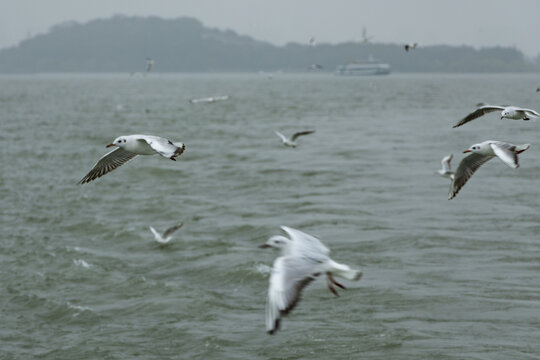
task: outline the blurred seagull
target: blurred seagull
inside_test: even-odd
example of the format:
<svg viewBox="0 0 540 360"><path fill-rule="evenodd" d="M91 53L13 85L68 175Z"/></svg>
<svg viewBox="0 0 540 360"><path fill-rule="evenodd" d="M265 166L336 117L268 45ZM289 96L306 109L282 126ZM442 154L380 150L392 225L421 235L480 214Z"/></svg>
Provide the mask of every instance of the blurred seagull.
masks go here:
<svg viewBox="0 0 540 360"><path fill-rule="evenodd" d="M315 47L316 45L315 37L310 37L309 42L309 46L311 47Z"/></svg>
<svg viewBox="0 0 540 360"><path fill-rule="evenodd" d="M407 51L407 53L410 49L414 49L416 48L418 44L416 43L412 43L414 44L405 44L404 47L405 51Z"/></svg>
<svg viewBox="0 0 540 360"><path fill-rule="evenodd" d="M452 171L451 170L451 165L450 163L453 157L453 153L449 155L444 157L441 162L442 168L437 171L437 172L440 176L449 178L452 180L454 176L454 172Z"/></svg>
<svg viewBox="0 0 540 360"><path fill-rule="evenodd" d="M215 103L213 102L228 100L230 96L226 95L222 95L224 96L207 97L203 98L189 99L189 102L192 103Z"/></svg>
<svg viewBox="0 0 540 360"><path fill-rule="evenodd" d="M154 60L152 58L148 57L147 56L146 63L146 71L147 73L150 72L154 63Z"/></svg>
<svg viewBox="0 0 540 360"><path fill-rule="evenodd" d="M315 131L313 130L309 130L311 131L307 131L297 132L292 135L290 139L286 137L281 133L277 131L275 131L276 135L280 137L284 145L287 146L291 147L296 148L297 144L295 141L299 136L302 136L314 133Z"/></svg>
<svg viewBox="0 0 540 360"><path fill-rule="evenodd" d="M319 64L313 64L308 67L309 70L318 70L323 69L323 66Z"/></svg>
<svg viewBox="0 0 540 360"><path fill-rule="evenodd" d="M501 115L501 119L505 118L509 119L520 120L530 120L529 116L536 117L540 117L540 114L534 110L512 106L505 106L483 105L462 119L457 124L453 126L455 128L482 116L485 114L497 111L502 110Z"/></svg>
<svg viewBox="0 0 540 360"><path fill-rule="evenodd" d="M530 146L529 144L515 145L499 141L488 140L481 143L473 145L463 152L466 153L472 153L461 161L454 175L449 192L449 201L457 195L460 190L472 176L478 168L491 159L497 157L503 162L510 167L515 168L519 167L518 159L517 155L528 149Z"/></svg>
<svg viewBox="0 0 540 360"><path fill-rule="evenodd" d="M119 137L105 147L117 146L117 148L101 157L90 171L79 183L83 184L94 180L117 168L138 155L151 155L158 154L176 162L175 158L183 153L185 149L184 143L175 144L171 141L161 137L150 135L128 135Z"/></svg>
<svg viewBox="0 0 540 360"><path fill-rule="evenodd" d="M285 226L280 226L291 238L279 235L270 237L260 248L272 247L281 249L281 255L274 262L270 278L266 307L266 331L272 335L279 329L281 317L288 314L299 302L302 290L319 275L323 274L327 275L327 284L330 291L338 296L334 285L344 289L346 288L333 279L333 275L353 281L359 280L362 276L362 272L352 269L346 265L335 262L329 256L330 250L318 239L301 231Z"/></svg>
<svg viewBox="0 0 540 360"><path fill-rule="evenodd" d="M177 230L183 226L183 222L169 228L162 234L161 234L157 231L151 226L149 226L149 228L153 234L156 241L161 244L167 244L172 238L172 234Z"/></svg>

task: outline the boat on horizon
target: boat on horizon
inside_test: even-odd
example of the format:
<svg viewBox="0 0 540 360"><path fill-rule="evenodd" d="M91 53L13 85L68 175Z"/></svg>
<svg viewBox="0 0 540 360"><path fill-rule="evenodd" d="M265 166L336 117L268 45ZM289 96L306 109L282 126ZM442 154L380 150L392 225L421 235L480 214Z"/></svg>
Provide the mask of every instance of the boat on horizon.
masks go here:
<svg viewBox="0 0 540 360"><path fill-rule="evenodd" d="M336 70L336 75L358 75L362 76L379 75L386 75L390 73L391 69L389 64L380 62L370 57L369 61L357 61L351 62L345 65L339 65Z"/></svg>

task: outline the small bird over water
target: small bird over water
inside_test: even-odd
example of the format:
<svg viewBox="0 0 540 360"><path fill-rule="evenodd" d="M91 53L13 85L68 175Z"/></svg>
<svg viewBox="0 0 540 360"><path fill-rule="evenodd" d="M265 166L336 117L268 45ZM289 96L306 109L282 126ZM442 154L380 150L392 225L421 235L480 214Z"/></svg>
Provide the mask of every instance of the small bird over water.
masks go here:
<svg viewBox="0 0 540 360"><path fill-rule="evenodd" d="M147 73L151 71L152 67L154 64L154 60L152 58L148 57L146 60L146 71Z"/></svg>
<svg viewBox="0 0 540 360"><path fill-rule="evenodd" d="M276 135L280 137L282 141L282 143L286 146L296 148L297 144L295 141L299 136L302 136L314 133L316 131L312 130L308 130L310 131L303 131L294 133L291 137L292 138L287 138L286 136L281 133L277 131L275 131Z"/></svg>
<svg viewBox="0 0 540 360"><path fill-rule="evenodd" d="M455 128L467 123L484 115L493 112L501 110L501 119L505 118L509 119L518 120L530 120L530 116L535 117L540 117L540 114L534 110L531 109L521 108L514 106L505 106L483 105L462 119L457 124L453 126Z"/></svg>
<svg viewBox="0 0 540 360"><path fill-rule="evenodd" d="M117 148L101 157L90 171L79 183L82 184L87 183L100 177L122 165L133 158L138 155L151 155L158 154L176 162L175 158L183 153L186 146L182 143L175 144L171 141L161 137L150 135L127 135L119 137L105 147L117 146Z"/></svg>
<svg viewBox="0 0 540 360"><path fill-rule="evenodd" d="M162 234L160 233L151 226L149 226L149 228L153 234L156 241L161 244L167 244L172 238L172 234L183 226L183 222L169 228Z"/></svg>
<svg viewBox="0 0 540 360"><path fill-rule="evenodd" d="M449 192L449 201L457 195L460 190L478 169L481 166L492 158L497 157L503 162L510 167L515 168L519 167L518 159L517 155L527 150L530 146L529 144L515 145L499 141L488 140L481 143L473 145L463 152L466 153L472 153L461 161L454 175L454 178L451 184Z"/></svg>
<svg viewBox="0 0 540 360"><path fill-rule="evenodd" d="M407 51L407 52L412 49L415 49L416 48L418 44L416 43L412 43L414 44L405 44L404 47L405 51Z"/></svg>
<svg viewBox="0 0 540 360"><path fill-rule="evenodd" d="M352 269L346 265L335 262L329 256L330 250L317 238L301 231L285 226L280 226L291 238L279 235L271 236L260 248L272 247L281 249L281 255L274 262L270 278L266 307L266 331L272 335L279 329L281 317L288 314L299 302L302 290L319 275L323 274L327 275L327 285L331 292L338 295L334 285L344 289L343 285L334 280L333 275L353 281L359 280L362 276L362 272Z"/></svg>
<svg viewBox="0 0 540 360"><path fill-rule="evenodd" d="M453 153L449 155L444 157L441 162L442 168L437 171L437 172L440 176L445 177L452 179L453 179L454 175L454 173L451 169L451 164L450 164L453 157Z"/></svg>

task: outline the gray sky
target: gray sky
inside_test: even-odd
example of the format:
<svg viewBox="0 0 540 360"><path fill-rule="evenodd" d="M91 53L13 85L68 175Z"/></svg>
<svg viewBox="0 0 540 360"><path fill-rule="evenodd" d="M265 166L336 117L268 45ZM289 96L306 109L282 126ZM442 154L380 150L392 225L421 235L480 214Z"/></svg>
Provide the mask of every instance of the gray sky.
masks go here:
<svg viewBox="0 0 540 360"><path fill-rule="evenodd" d="M352 40L360 41L362 37L362 27L366 27L368 35L374 35L373 42L400 43L417 42L421 45L438 44L484 46L515 46L531 58L540 54L540 0L0 0L0 48L15 45L29 36L45 32L52 26L61 22L73 20L83 22L97 18L104 18L117 14L145 16L152 15L168 18L190 16L201 20L206 26L233 30L239 33L280 45L293 41L306 43L311 36L315 37L318 43L325 42L335 43Z"/></svg>

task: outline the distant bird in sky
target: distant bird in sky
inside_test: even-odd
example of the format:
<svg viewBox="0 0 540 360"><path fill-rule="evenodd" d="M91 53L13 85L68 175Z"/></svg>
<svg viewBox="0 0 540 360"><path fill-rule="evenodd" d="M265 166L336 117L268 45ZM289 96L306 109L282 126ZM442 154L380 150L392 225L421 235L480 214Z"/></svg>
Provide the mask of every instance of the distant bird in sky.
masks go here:
<svg viewBox="0 0 540 360"><path fill-rule="evenodd" d="M527 150L530 146L529 144L515 145L499 141L488 140L481 143L473 145L463 152L466 153L472 153L461 161L454 175L453 180L450 186L449 195L449 201L457 195L460 190L478 169L481 166L492 158L497 157L503 162L510 167L515 168L519 167L518 159L517 155Z"/></svg>
<svg viewBox="0 0 540 360"><path fill-rule="evenodd" d="M309 41L309 45L310 47L314 47L316 46L316 42L315 37L310 37Z"/></svg>
<svg viewBox="0 0 540 360"><path fill-rule="evenodd" d="M309 130L311 131L303 131L294 133L291 137L292 138L288 138L281 133L277 131L275 131L276 135L279 136L285 146L296 148L297 144L295 141L299 136L302 136L314 133L315 131L313 130Z"/></svg>
<svg viewBox="0 0 540 360"><path fill-rule="evenodd" d="M365 27L363 27L362 32L362 42L365 44L369 43L373 36L369 36L367 35L367 31Z"/></svg>
<svg viewBox="0 0 540 360"><path fill-rule="evenodd" d="M146 60L146 71L147 73L151 71L152 67L154 64L154 60L152 58L148 57Z"/></svg>
<svg viewBox="0 0 540 360"><path fill-rule="evenodd" d="M161 244L167 244L172 238L172 234L177 230L183 226L183 222L180 223L169 228L162 234L160 233L151 226L149 226L149 228L153 234L156 241Z"/></svg>
<svg viewBox="0 0 540 360"><path fill-rule="evenodd" d="M536 92L540 92L540 87L537 87Z"/></svg>
<svg viewBox="0 0 540 360"><path fill-rule="evenodd" d="M534 110L512 106L503 106L485 105L478 108L473 112L469 114L452 127L455 128L482 116L485 114L497 111L502 110L501 115L501 119L505 118L509 119L518 120L530 120L529 116L536 117L540 117L540 114Z"/></svg>
<svg viewBox="0 0 540 360"><path fill-rule="evenodd" d="M311 70L320 70L324 68L322 65L318 64L314 64L310 65L308 69Z"/></svg>
<svg viewBox="0 0 540 360"><path fill-rule="evenodd" d="M453 154L451 154L442 158L441 164L442 168L437 171L437 172L440 176L445 177L452 179L453 179L454 175L454 173L451 169L451 164L450 164L453 157Z"/></svg>
<svg viewBox="0 0 540 360"><path fill-rule="evenodd" d="M343 285L334 280L334 275L353 281L359 280L362 276L362 271L351 269L348 265L337 263L329 257L330 250L317 238L301 231L285 226L280 227L288 234L289 238L281 235L271 236L260 248L267 248L271 247L281 249L281 254L274 262L270 278L266 307L266 331L272 335L279 329L281 318L289 313L299 302L303 289L320 275L326 275L328 289L338 297L335 286L345 289Z"/></svg>
<svg viewBox="0 0 540 360"><path fill-rule="evenodd" d="M171 141L161 137L150 135L128 135L119 137L105 147L117 146L117 148L101 157L90 171L79 183L82 184L92 181L104 175L122 165L133 158L138 155L152 155L157 154L175 161L175 158L183 153L185 149L184 143L175 144Z"/></svg>
<svg viewBox="0 0 540 360"><path fill-rule="evenodd" d="M414 49L416 48L418 44L416 42L412 44L405 44L404 47L405 51L407 51L407 53L410 49Z"/></svg>

